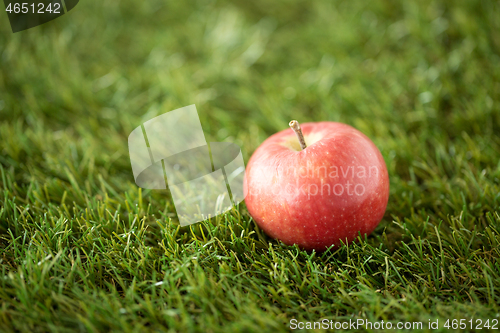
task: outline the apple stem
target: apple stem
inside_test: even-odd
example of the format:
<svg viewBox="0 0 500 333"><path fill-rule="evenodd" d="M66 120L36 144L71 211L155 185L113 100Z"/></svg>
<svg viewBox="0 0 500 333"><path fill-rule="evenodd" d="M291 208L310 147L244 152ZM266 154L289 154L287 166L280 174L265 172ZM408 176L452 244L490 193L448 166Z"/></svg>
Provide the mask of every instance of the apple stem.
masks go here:
<svg viewBox="0 0 500 333"><path fill-rule="evenodd" d="M300 126L298 121L294 120L293 120L291 121L290 121L289 125L295 133L296 134L300 144L302 150L306 148L307 148L303 134Z"/></svg>

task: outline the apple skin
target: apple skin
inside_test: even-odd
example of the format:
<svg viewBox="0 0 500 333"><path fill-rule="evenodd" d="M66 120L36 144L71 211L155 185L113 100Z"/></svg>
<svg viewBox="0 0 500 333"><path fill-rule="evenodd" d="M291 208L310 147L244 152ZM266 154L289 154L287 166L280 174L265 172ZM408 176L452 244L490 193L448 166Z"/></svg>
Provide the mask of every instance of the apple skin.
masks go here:
<svg viewBox="0 0 500 333"><path fill-rule="evenodd" d="M334 122L317 122L300 124L308 148L301 150L298 140L292 129L287 129L273 135L264 141L251 157L246 168L244 186L246 205L250 214L261 229L271 237L279 240L288 245L298 244L300 248L309 251L323 251L332 245L336 248L343 243L354 241L358 235L370 234L380 222L386 210L389 194L389 179L387 169L381 153L370 139L359 131L345 124Z"/></svg>

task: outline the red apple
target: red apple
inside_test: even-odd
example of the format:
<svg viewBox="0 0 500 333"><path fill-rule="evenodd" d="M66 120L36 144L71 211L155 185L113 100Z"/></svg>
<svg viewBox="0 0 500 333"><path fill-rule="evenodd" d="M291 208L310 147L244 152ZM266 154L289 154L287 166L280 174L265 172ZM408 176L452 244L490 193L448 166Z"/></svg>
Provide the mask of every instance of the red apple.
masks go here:
<svg viewBox="0 0 500 333"><path fill-rule="evenodd" d="M334 122L318 122L302 124L303 137L308 147L302 149L299 141L301 137L299 124L296 137L293 129L287 129L273 135L264 141L254 153L247 166L244 180L245 201L249 212L255 221L268 235L289 245L298 244L301 249L323 251L331 245L338 247L342 243L354 241L358 235L370 234L382 219L388 202L389 192L389 181L387 169L381 153L370 139L359 131L345 124Z"/></svg>

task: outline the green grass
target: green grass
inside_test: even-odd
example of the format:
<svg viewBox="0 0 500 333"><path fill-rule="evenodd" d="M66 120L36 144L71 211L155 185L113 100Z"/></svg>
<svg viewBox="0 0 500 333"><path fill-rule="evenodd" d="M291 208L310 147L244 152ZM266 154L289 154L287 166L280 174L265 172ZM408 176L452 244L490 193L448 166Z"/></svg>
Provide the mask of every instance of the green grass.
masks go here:
<svg viewBox="0 0 500 333"><path fill-rule="evenodd" d="M143 331L252 332L287 331L292 317L302 321L365 319L377 321L427 321L439 319L441 332L446 319L500 319L500 3L492 1L322 1L318 0L152 1L83 1L67 15L45 25L12 35L5 13L0 13L0 273L0 332ZM390 197L385 217L372 235L334 251L309 254L266 237L252 221L244 204L230 213L189 227L179 228L168 193L140 189L134 184L127 147L127 135L144 121L163 113L196 102L207 141L231 141L241 146L246 161L266 137L287 127L288 121L340 121L356 127L372 139L385 157L390 176Z"/></svg>

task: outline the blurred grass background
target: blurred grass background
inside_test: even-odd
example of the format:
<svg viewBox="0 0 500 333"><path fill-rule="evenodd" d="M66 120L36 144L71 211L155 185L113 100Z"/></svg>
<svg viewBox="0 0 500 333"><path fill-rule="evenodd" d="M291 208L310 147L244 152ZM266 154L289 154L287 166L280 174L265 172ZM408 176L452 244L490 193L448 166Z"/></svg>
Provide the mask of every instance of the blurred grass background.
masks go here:
<svg viewBox="0 0 500 333"><path fill-rule="evenodd" d="M447 318L500 319L500 208L500 1L487 1L273 1L152 1L107 0L98 2L83 1L68 14L42 26L12 35L6 13L0 13L0 331L200 331L287 331L291 317L306 321L356 319L428 322L439 318L441 328ZM207 141L231 141L241 146L246 161L266 137L287 127L288 121L339 121L352 125L370 137L381 150L390 172L391 192L386 215L374 234L358 243L321 254L309 254L267 238L255 225L242 203L238 211L185 228L178 227L169 198L164 193L141 190L134 184L127 147L127 135L138 125L162 113L191 104L197 105Z"/></svg>

